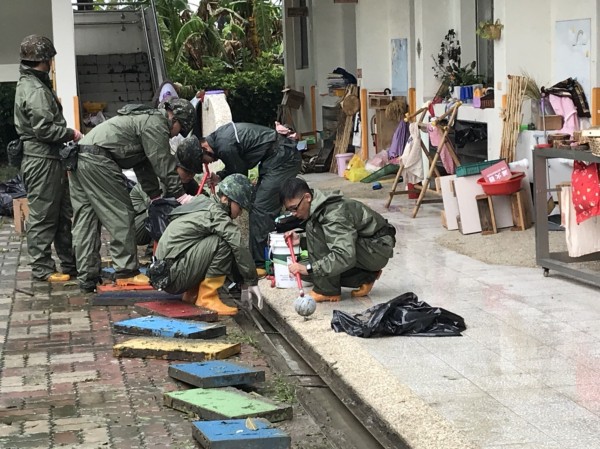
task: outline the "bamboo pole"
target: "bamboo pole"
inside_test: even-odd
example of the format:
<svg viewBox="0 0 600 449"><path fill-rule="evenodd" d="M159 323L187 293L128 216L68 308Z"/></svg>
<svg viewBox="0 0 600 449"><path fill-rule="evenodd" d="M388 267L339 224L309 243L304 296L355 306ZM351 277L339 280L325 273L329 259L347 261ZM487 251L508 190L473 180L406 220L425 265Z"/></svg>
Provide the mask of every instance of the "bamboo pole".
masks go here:
<svg viewBox="0 0 600 449"><path fill-rule="evenodd" d="M316 86L312 85L310 89L311 95L311 108L312 130L313 134L317 139L317 121L316 100Z"/></svg>
<svg viewBox="0 0 600 449"><path fill-rule="evenodd" d="M368 146L368 106L367 89L362 88L360 92L360 107L361 129L361 156L363 160L368 160L369 149Z"/></svg>
<svg viewBox="0 0 600 449"><path fill-rule="evenodd" d="M409 88L408 91L408 101L409 113L413 113L416 109L416 89L414 88Z"/></svg>
<svg viewBox="0 0 600 449"><path fill-rule="evenodd" d="M436 164L440 156L441 149L445 144L449 143L448 138L448 133L450 129L450 124L454 123L458 110L462 103L459 101L446 112L442 117L446 117L450 114L449 124L445 126L444 131L436 152L430 164L429 170L426 178L422 183L422 187L411 217L416 218L418 212L421 204L422 204L433 175L436 169ZM449 151L453 152L453 148L448 148Z"/></svg>
<svg viewBox="0 0 600 449"><path fill-rule="evenodd" d="M81 119L79 101L79 97L74 95L73 99L74 113L74 125L75 129L81 131Z"/></svg>

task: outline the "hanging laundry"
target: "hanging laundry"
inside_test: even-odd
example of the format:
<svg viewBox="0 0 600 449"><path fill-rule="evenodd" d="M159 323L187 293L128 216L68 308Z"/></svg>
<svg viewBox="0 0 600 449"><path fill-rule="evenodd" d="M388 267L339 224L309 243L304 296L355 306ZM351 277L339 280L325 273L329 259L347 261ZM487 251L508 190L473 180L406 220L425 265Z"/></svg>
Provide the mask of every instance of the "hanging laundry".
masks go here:
<svg viewBox="0 0 600 449"><path fill-rule="evenodd" d="M356 147L361 147L362 145L362 140L361 121L360 112L356 113L358 114L355 114L353 126L353 130L352 145Z"/></svg>
<svg viewBox="0 0 600 449"><path fill-rule="evenodd" d="M561 215L561 225L565 228L565 232L568 254L571 257L579 257L600 251L600 216L593 217L580 224L577 221L577 214L572 195L575 190L575 187L563 186L560 193L562 206Z"/></svg>
<svg viewBox="0 0 600 449"><path fill-rule="evenodd" d="M543 93L564 97L566 96L571 98L577 110L577 116L582 117L590 118L591 114L589 106L582 86L576 79L568 78L556 84L549 88L543 88L541 89Z"/></svg>
<svg viewBox="0 0 600 449"><path fill-rule="evenodd" d="M409 134L408 125L404 120L401 120L396 129L392 138L392 141L388 150L388 158L390 161L402 155L406 144L409 138Z"/></svg>
<svg viewBox="0 0 600 449"><path fill-rule="evenodd" d="M424 173L421 149L421 138L418 123L414 122L409 125L410 137L405 147L405 149L401 157L401 160L404 166L406 173L406 181L409 183L416 184L422 181L424 177Z"/></svg>
<svg viewBox="0 0 600 449"><path fill-rule="evenodd" d="M427 124L427 129L429 134L430 144L438 149L443 166L448 175L455 174L455 165L451 155L445 142L442 144L443 133L439 127L435 127L431 124ZM438 147L441 145L441 148Z"/></svg>
<svg viewBox="0 0 600 449"><path fill-rule="evenodd" d="M552 94L548 96L550 103L556 114L563 116L564 120L563 126L560 132L568 134L572 136L574 132L580 129L579 119L577 115L577 109L571 97L567 96L559 96Z"/></svg>
<svg viewBox="0 0 600 449"><path fill-rule="evenodd" d="M577 225L595 216L600 215L600 186L599 163L593 163L587 164L581 161L574 161L574 166L571 179L572 189L572 200L575 211Z"/></svg>

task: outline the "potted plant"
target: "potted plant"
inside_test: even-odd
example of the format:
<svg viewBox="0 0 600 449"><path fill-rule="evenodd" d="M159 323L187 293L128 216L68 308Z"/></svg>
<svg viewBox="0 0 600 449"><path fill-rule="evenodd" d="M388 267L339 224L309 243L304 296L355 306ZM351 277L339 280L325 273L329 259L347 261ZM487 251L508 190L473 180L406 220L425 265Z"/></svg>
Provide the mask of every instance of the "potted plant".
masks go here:
<svg viewBox="0 0 600 449"><path fill-rule="evenodd" d="M485 39L495 40L500 39L501 35L501 30L503 29L504 25L500 23L499 18L494 22L490 20L480 22L476 30L476 34Z"/></svg>

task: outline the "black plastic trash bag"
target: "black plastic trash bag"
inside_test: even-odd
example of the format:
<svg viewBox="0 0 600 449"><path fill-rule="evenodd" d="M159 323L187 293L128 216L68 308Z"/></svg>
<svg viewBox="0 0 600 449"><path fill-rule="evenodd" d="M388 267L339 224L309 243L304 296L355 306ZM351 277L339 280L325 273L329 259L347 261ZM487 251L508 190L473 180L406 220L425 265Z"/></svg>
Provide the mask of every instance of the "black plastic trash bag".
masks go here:
<svg viewBox="0 0 600 449"><path fill-rule="evenodd" d="M466 328L463 318L442 308L434 307L418 299L414 293L408 292L385 303L375 305L362 313L353 316L338 310L334 310L331 326L335 332L345 332L351 335L365 338L388 335L450 336L459 336Z"/></svg>
<svg viewBox="0 0 600 449"><path fill-rule="evenodd" d="M20 175L8 181L4 181L0 182L0 215L9 216L13 216L13 199L18 198L26 197L26 192L24 184Z"/></svg>
<svg viewBox="0 0 600 449"><path fill-rule="evenodd" d="M148 208L148 219L146 222L147 229L153 241L159 241L169 223L169 214L180 204L173 198L162 198L152 202Z"/></svg>

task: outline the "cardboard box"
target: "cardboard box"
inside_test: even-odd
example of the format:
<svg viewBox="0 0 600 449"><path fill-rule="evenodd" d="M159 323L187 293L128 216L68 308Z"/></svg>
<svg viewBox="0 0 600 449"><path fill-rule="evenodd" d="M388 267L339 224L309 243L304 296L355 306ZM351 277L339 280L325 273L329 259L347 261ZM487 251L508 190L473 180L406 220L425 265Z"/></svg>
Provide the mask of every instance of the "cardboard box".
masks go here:
<svg viewBox="0 0 600 449"><path fill-rule="evenodd" d="M28 202L26 197L13 199L14 224L15 228L15 232L18 234L23 234L25 231L25 227L29 212Z"/></svg>
<svg viewBox="0 0 600 449"><path fill-rule="evenodd" d="M538 117L536 125L537 130L541 130L545 129L545 131L558 130L562 129L563 125L563 117L559 115L549 115L544 117L544 122L542 120L542 116ZM545 121L545 128L544 127L544 123Z"/></svg>

